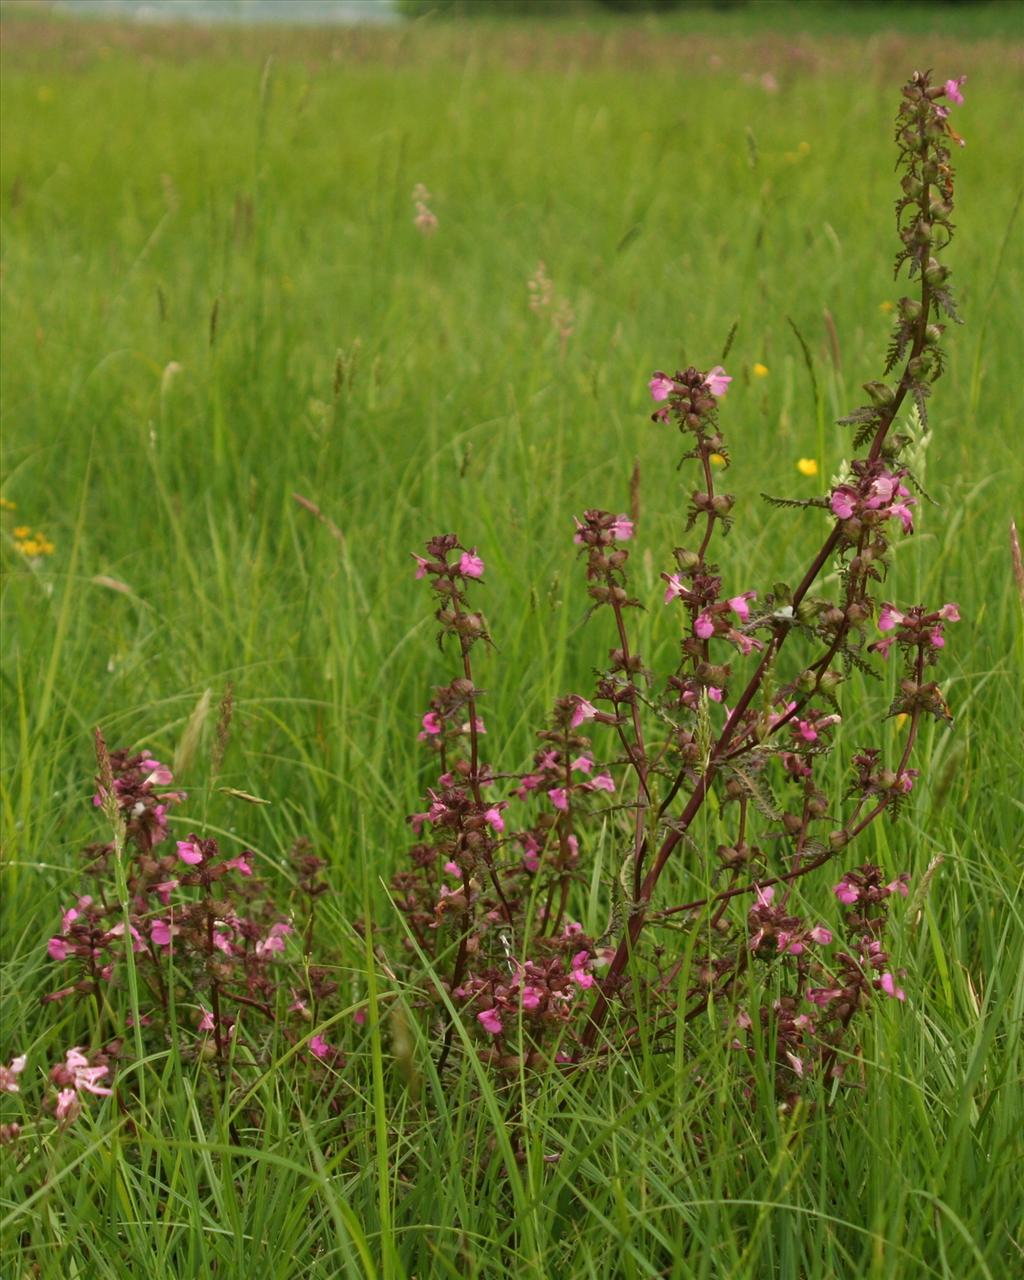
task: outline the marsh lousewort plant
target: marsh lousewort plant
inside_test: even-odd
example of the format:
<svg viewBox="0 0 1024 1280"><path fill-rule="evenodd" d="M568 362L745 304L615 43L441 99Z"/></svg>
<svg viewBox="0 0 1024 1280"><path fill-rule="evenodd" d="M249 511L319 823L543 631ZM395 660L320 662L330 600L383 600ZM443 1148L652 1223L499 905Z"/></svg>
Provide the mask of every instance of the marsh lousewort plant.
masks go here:
<svg viewBox="0 0 1024 1280"><path fill-rule="evenodd" d="M642 600L629 575L633 517L592 508L565 522L578 551L591 613L611 641L609 662L591 688L565 691L538 732L532 758L513 776L490 767L487 746L499 737L474 674L474 651L491 640L477 594L488 569L481 551L450 533L430 539L414 570L431 591L441 644L455 665L423 711L418 735L437 772L409 826L413 842L406 865L391 880L411 982L441 1067L469 1050L498 1072L546 1067L578 1071L639 1039L658 1048L701 1014L719 1030L748 1088L767 1061L781 1103L858 1076L858 1016L878 999L903 1005L912 986L886 948L889 919L908 895L908 872L857 860L855 840L882 816L896 819L919 778L912 760L924 717L951 718L934 674L958 606L904 602L888 576L893 542L912 535L921 492L912 471L914 436L898 428L902 415L924 424L931 388L943 370L943 318L957 319L942 253L952 237L951 107L962 104L962 78L935 85L921 73L904 85L896 132L901 177L896 268L912 280L915 295L901 298L882 379L866 383L867 402L847 418L857 456L819 497L771 501L827 519L830 532L795 586L726 579L712 549L737 515L735 498L715 481L731 461L724 425L731 377L721 365L652 373L653 431L678 432L695 477L679 545L664 562L657 600ZM108 1097L125 1111L133 1086L119 1065L174 1047L217 1092L264 1072L282 1050L323 1089L342 1073L337 952L317 922L317 901L326 888L322 861L300 840L292 850L292 888L283 907L249 851L227 853L199 830L171 837L167 815L186 801L168 767L146 752L110 752L98 734L95 803L114 837L84 850L85 890L66 906L44 947L55 978L45 1001L82 1005L75 1045L51 1066L39 1122L63 1128ZM837 815L825 773L854 672L873 675L898 663L895 697L873 719L901 718L897 750L859 741L845 764L844 810ZM669 609L679 638L669 670L652 671L630 626L639 607ZM576 916L609 836L615 847L599 934L588 933ZM24 1051L0 1067L0 1093L27 1097L40 1075ZM547 308L552 290L542 267L530 287L535 311ZM437 222L418 188L417 227L429 235ZM231 695L221 704L217 762L230 732ZM686 901L671 900L664 871L671 863L675 887L694 886ZM0 1125L0 1143L19 1142L22 1124ZM834 565L836 591L818 581ZM818 466L805 458L799 470L812 479ZM714 823L697 822L713 800ZM712 847L703 832L727 831Z"/></svg>
<svg viewBox="0 0 1024 1280"><path fill-rule="evenodd" d="M456 673L429 701L419 736L435 757L438 777L410 822L414 840L408 864L391 882L407 926L410 957L430 963L435 994L423 1002L447 1061L453 1046L453 1012L485 1059L508 1070L553 1061L579 1067L643 1031L649 1042L677 1034L678 1023L713 1008L737 1053L771 1054L779 1097L790 1102L812 1081L838 1081L857 1055L856 1015L877 998L905 1001L904 981L884 947L889 912L908 893L906 872L855 862L854 841L879 817L896 818L918 775L910 765L923 716L950 717L932 672L958 606L900 605L888 576L893 541L912 534L919 490L907 458L913 437L896 429L904 409L925 421L928 396L943 367L943 316L957 319L942 254L953 233L949 105L962 103L961 79L934 86L928 74L915 74L903 90L896 135L901 173L896 267L914 282L916 295L900 299L883 379L867 383L868 402L846 418L858 455L820 498L776 504L825 511L832 527L796 586L726 581L711 552L736 515L734 497L717 486L714 466L731 460L722 419L731 377L722 367L655 372L649 381L657 430L677 429L697 476L685 522L687 541L664 568L663 607L674 610L680 638L673 669L655 675L631 637L630 616L643 605L628 575L633 522L624 514L590 509L574 520L592 613L607 620L611 660L592 689L569 691L554 704L529 766L514 778L496 775L485 758L481 692L474 679L473 650L490 639L475 593L485 562L450 533L430 540L414 571L432 590L441 644L455 649ZM845 815L836 818L822 778L852 671L872 675L885 662L902 664L896 699L876 717L904 716L904 732L894 757L867 743L851 756ZM603 826L613 831L621 867L607 902L609 927L596 938L572 916ZM720 887L680 903L660 899L663 872L672 860L695 864L694 884L707 884L709 859ZM842 925L835 931L797 902L795 885L814 873L832 888L820 897L842 908ZM697 818L711 797L732 836L712 849L699 843ZM829 565L838 566L838 592L826 595L818 580ZM682 1007L676 997L681 972L689 975Z"/></svg>

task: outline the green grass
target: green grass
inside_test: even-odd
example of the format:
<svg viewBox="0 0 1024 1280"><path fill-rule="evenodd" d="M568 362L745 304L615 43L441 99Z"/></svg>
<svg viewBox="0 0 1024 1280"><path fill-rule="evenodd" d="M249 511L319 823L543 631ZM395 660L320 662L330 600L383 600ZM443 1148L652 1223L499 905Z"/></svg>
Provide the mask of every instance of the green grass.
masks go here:
<svg viewBox="0 0 1024 1280"><path fill-rule="evenodd" d="M195 1067L175 1045L132 1068L146 1094L131 1122L100 1099L61 1137L44 1120L3 1157L5 1276L143 1276L928 1277L999 1280L1020 1268L1022 943L1020 753L1024 654L1006 530L1019 492L1020 117L1020 46L930 38L780 42L741 26L733 40L676 41L655 28L568 32L419 29L372 33L167 33L19 16L9 24L3 83L4 497L3 669L3 1058L29 1053L22 1094L39 1097L46 1067L91 1033L83 1011L37 1002L56 982L44 943L80 884L76 850L101 836L91 804L91 728L169 759L203 690L237 686L236 726L220 782L271 800L256 808L207 787L206 747L183 781L192 793L177 822L253 848L272 878L300 833L328 860L344 992L338 1034L349 1056L333 1109L309 1093L302 1059L282 1046L245 1104L263 1114L262 1136L233 1144L239 1097L206 1115ZM902 602L958 600L965 621L950 629L942 682L957 722L923 734L920 784L899 826L873 829L854 856L920 875L942 853L919 923L904 912L895 937L909 1004L875 1011L864 1041L867 1087L797 1117L738 1095L736 1061L711 1024L680 1035L674 1056L637 1049L593 1074L503 1085L468 1058L442 1081L414 1019L411 1063L394 1058L394 1007L409 998L386 973L402 939L381 884L401 862L427 767L414 735L431 685L449 679L408 554L433 533L454 528L487 559L486 612L498 646L480 673L494 761L515 768L552 698L585 683L611 643L603 617L587 626L570 516L588 505L624 509L634 459L640 460L642 517L634 560L640 589L654 603L689 493L673 444L647 420L652 368L715 361L737 320L725 411L740 520L718 558L736 588L796 577L823 537L820 515L767 509L759 491L809 496L821 489L794 462L814 456L827 478L851 452L846 430L831 425L880 371L892 284L892 122L900 80L919 64L968 77L952 264L967 325L949 336L949 372L936 391L926 485L937 501L895 557L893 595ZM528 307L526 283L541 258L576 319L567 347ZM5 535L22 523L46 532L57 551L32 568ZM428 185L441 228L426 241L412 227L414 183ZM667 615L655 608L640 623L643 652L668 653ZM376 964L352 924L370 902L378 922ZM306 494L343 531L343 544L291 499ZM865 739L868 714L852 713L837 758ZM363 1031L343 1011L377 993ZM816 400L790 317L811 348ZM600 929L602 903L579 902L582 919ZM826 882L805 891L827 910Z"/></svg>

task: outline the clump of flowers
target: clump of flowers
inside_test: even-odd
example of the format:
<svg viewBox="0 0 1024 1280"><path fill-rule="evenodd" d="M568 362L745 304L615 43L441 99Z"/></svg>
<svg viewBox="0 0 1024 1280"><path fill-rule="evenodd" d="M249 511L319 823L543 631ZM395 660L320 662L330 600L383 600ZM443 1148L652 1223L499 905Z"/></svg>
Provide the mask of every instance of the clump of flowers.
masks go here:
<svg viewBox="0 0 1024 1280"><path fill-rule="evenodd" d="M530 761L517 774L498 773L487 760L474 650L491 636L475 595L486 575L482 557L451 533L433 538L414 560L432 593L441 646L454 649L454 678L435 689L418 731L438 770L420 811L412 814L409 863L391 882L408 927L409 955L429 960L435 980L423 1010L437 1030L441 1065L454 1050L453 1010L485 1059L503 1070L555 1061L578 1067L635 1031L641 1016L653 1041L713 1006L736 1050L751 1058L770 1044L779 1099L791 1104L813 1081L838 1081L858 1054L858 1021L876 997L902 1004L907 995L886 943L892 904L907 893L908 873L867 864L834 875L852 843L880 817L897 818L918 777L910 763L923 717L949 715L937 682L929 678L958 607L894 604L888 573L893 542L913 533L917 486L896 421L908 401L920 416L942 367L943 327L933 314L957 318L941 254L953 232L948 103L960 103L962 79L938 85L917 72L904 87L897 123L903 194L897 206L901 266L917 284L917 296L899 300L885 378L865 384L870 401L849 417L859 455L821 497L770 502L824 512L830 531L800 578L765 589L728 578L711 556L715 537L729 531L738 501L715 477L732 459L719 416L732 379L722 366L654 372L649 383L657 429L676 428L695 472L681 544L662 573L664 607L672 609L679 640L670 670L652 672L631 635L630 614L645 606L628 575L633 519L595 508L574 519L591 614L605 614L612 647L592 689L568 692L553 705ZM903 667L888 715L907 716L909 728L894 757L869 742L853 752L843 816L825 790L844 686L853 670L874 676L895 651ZM600 829L613 833L620 873L607 892L597 936L575 918ZM700 847L696 818L711 797L731 836L713 849ZM530 284L531 307L540 314L551 306L552 285L542 264ZM817 908L808 907L802 892L816 871L835 885ZM690 977L682 1009L663 995L685 968ZM817 579L833 561L840 567L838 592L825 594ZM665 902L666 868L672 865L674 893L690 900ZM691 935L685 946L671 945L669 927ZM817 476L817 462L801 459L800 473ZM707 890L709 863L719 887Z"/></svg>

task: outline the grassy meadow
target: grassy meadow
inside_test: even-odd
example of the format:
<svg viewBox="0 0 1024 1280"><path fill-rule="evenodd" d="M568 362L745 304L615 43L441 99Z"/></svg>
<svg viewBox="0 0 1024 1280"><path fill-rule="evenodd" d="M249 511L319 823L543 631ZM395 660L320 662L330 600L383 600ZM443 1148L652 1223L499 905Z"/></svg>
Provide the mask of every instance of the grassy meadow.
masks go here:
<svg viewBox="0 0 1024 1280"><path fill-rule="evenodd" d="M4 1277L640 1277L1002 1280L1024 1266L1020 1205L1024 919L1021 782L1024 650L1007 526L1024 520L1020 433L1022 40L998 5L969 31L816 33L684 25L414 26L368 31L174 31L6 13L3 62L3 878L1 1059L28 1054L21 1095L39 1097L48 1065L91 1036L88 1009L39 1001L58 982L45 943L82 885L77 850L105 836L93 805L92 731L172 760L197 702L235 684L236 715L218 786L210 784L211 724L180 780L190 794L172 824L255 850L263 873L286 884L286 849L303 834L327 860L343 999L333 1033L349 1058L329 1107L306 1087L301 1058L285 1050L254 1088L266 1122L257 1140L232 1141L232 1097L211 1117L197 1105L197 1066L170 1050L129 1066L142 1101L130 1117L98 1097L63 1134L0 1094L0 1120L22 1119L21 1142L1 1149ZM658 667L677 643L658 580L682 539L689 488L674 434L649 422L651 370L716 363L735 324L722 424L732 448L737 527L716 556L737 589L798 578L828 529L822 512L770 509L760 492L814 497L851 454L849 430L833 424L881 373L893 299L893 124L900 84L917 65L968 77L958 125L956 238L947 255L964 318L933 400L924 508L893 559L893 599L961 605L939 673L956 725L928 724L915 762L923 773L899 824L877 823L850 855L914 877L895 935L908 1001L872 1009L864 1086L795 1116L741 1095L736 1059L712 1019L680 1031L674 1055L634 1048L594 1070L506 1087L466 1056L441 1078L422 1032L399 1054L391 1010L406 998L389 975L403 935L383 887L410 843L405 821L432 777L416 733L432 687L452 678L409 554L450 529L486 559L485 610L496 645L479 669L491 760L519 768L554 697L586 689L613 640L603 614L589 623L571 516L590 506L626 511L636 463L641 511L631 566L649 609L638 622L641 651ZM890 699L854 677L833 766L837 804L847 762ZM619 860L609 837L576 914L598 934ZM544 262L558 319L531 311L527 283ZM429 189L437 234L414 227L416 183ZM659 891L668 899L701 872L681 860ZM829 875L803 882L822 913L834 910ZM14 528L53 548L27 557ZM378 929L367 944L353 923L369 914ZM941 854L924 896L912 891Z"/></svg>

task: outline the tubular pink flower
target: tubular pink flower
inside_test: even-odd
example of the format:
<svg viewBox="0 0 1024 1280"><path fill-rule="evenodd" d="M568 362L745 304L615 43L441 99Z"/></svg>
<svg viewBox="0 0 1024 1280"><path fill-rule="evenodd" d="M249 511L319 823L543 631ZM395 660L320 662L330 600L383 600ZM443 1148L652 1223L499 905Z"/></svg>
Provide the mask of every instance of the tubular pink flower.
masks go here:
<svg viewBox="0 0 1024 1280"><path fill-rule="evenodd" d="M845 905L850 905L858 901L860 895L859 888L855 885L844 879L839 882L834 888L834 892L838 900Z"/></svg>
<svg viewBox="0 0 1024 1280"><path fill-rule="evenodd" d="M647 384L653 399L657 402L661 402L667 399L674 389L674 381L663 373L655 373Z"/></svg>
<svg viewBox="0 0 1024 1280"><path fill-rule="evenodd" d="M755 885L756 906L766 907L770 906L773 900L775 892L774 886L760 887Z"/></svg>
<svg viewBox="0 0 1024 1280"><path fill-rule="evenodd" d="M65 939L56 936L49 939L47 945L48 956L55 961L62 961L66 959L69 945Z"/></svg>
<svg viewBox="0 0 1024 1280"><path fill-rule="evenodd" d="M534 1010L540 1006L543 996L543 992L540 988L530 985L523 988L521 995L521 1000L523 1008L527 1010Z"/></svg>
<svg viewBox="0 0 1024 1280"><path fill-rule="evenodd" d="M476 547L468 552L463 552L458 564L458 571L465 577L476 579L481 578L485 571L484 561L476 553Z"/></svg>
<svg viewBox="0 0 1024 1280"><path fill-rule="evenodd" d="M486 810L484 817L485 821L496 833L502 833L505 829L505 823L503 819L499 808L496 806Z"/></svg>
<svg viewBox="0 0 1024 1280"><path fill-rule="evenodd" d="M893 974L886 972L880 975L879 984L882 991L890 997L902 1001L906 1000L905 993L903 989L897 986Z"/></svg>
<svg viewBox="0 0 1024 1280"><path fill-rule="evenodd" d="M588 790L599 790L614 794L616 788L614 781L610 775L606 773L600 773L582 785Z"/></svg>
<svg viewBox="0 0 1024 1280"><path fill-rule="evenodd" d="M745 622L749 620L750 612L748 601L756 598L756 591L749 591L737 596L729 599L727 602L729 606L737 615L741 621Z"/></svg>
<svg viewBox="0 0 1024 1280"><path fill-rule="evenodd" d="M9 1067L0 1065L0 1092L17 1093L21 1091L17 1081L17 1077L23 1071L27 1061L27 1055L20 1055L12 1059Z"/></svg>
<svg viewBox="0 0 1024 1280"><path fill-rule="evenodd" d="M582 772L588 774L592 771L594 762L589 756L581 755L571 762L570 767L572 771Z"/></svg>
<svg viewBox="0 0 1024 1280"><path fill-rule="evenodd" d="M810 930L809 937L816 943L820 945L827 945L831 943L833 939L833 934L829 929L823 926L816 926Z"/></svg>
<svg viewBox="0 0 1024 1280"><path fill-rule="evenodd" d="M709 639L714 633L714 622L709 612L705 609L697 618L694 625L694 631L697 636L702 639Z"/></svg>
<svg viewBox="0 0 1024 1280"><path fill-rule="evenodd" d="M151 941L157 946L167 946L171 945L172 935L172 930L170 925L165 921L161 919L157 919L152 922L150 932Z"/></svg>
<svg viewBox="0 0 1024 1280"><path fill-rule="evenodd" d="M493 1008L482 1011L477 1014L477 1020L486 1032L493 1036L500 1034L502 1030L502 1023L497 1010Z"/></svg>
<svg viewBox="0 0 1024 1280"><path fill-rule="evenodd" d="M632 539L634 531L634 525L633 521L623 514L619 514L609 529L615 539L622 541Z"/></svg>
<svg viewBox="0 0 1024 1280"><path fill-rule="evenodd" d="M833 513L839 519L849 519L853 516L858 495L856 491L847 486L840 486L831 493L830 506Z"/></svg>
<svg viewBox="0 0 1024 1280"><path fill-rule="evenodd" d="M690 594L688 590L683 584L680 575L676 574L668 574L662 573L661 577L666 582L667 586L663 603L667 604L677 597L686 597Z"/></svg>
<svg viewBox="0 0 1024 1280"><path fill-rule="evenodd" d="M954 603L947 603L942 606L938 612L940 617L945 621L958 622L961 618L958 605Z"/></svg>
<svg viewBox="0 0 1024 1280"><path fill-rule="evenodd" d="M418 580L425 577L430 567L431 561L413 553L413 557L416 562L415 578Z"/></svg>
<svg viewBox="0 0 1024 1280"><path fill-rule="evenodd" d="M178 856L186 863L190 865L198 865L202 860L203 856L201 851L196 842L190 840L188 841L177 841L177 848Z"/></svg>
<svg viewBox="0 0 1024 1280"><path fill-rule="evenodd" d="M878 629L884 632L890 631L903 624L906 616L889 603L884 603L881 608L878 619Z"/></svg>
<svg viewBox="0 0 1024 1280"><path fill-rule="evenodd" d="M440 717L435 711L428 711L422 718L422 722L423 733L419 736L423 738L429 735L436 735L442 733L443 725Z"/></svg>
<svg viewBox="0 0 1024 1280"><path fill-rule="evenodd" d="M331 1046L321 1035L317 1034L312 1037L309 1043L309 1049L312 1055L321 1060L326 1059L331 1052Z"/></svg>
<svg viewBox="0 0 1024 1280"><path fill-rule="evenodd" d="M62 1127L74 1121L80 1113L81 1106L75 1089L68 1088L58 1091L55 1113L57 1121Z"/></svg>
<svg viewBox="0 0 1024 1280"><path fill-rule="evenodd" d="M554 807L560 811L564 812L568 810L568 794L566 788L553 788L548 791L548 795Z"/></svg>
<svg viewBox="0 0 1024 1280"><path fill-rule="evenodd" d="M949 79L945 82L944 87L945 94L951 102L957 105L963 105L964 101L964 97L961 91L961 86L965 83L967 76L963 75L955 79Z"/></svg>
<svg viewBox="0 0 1024 1280"><path fill-rule="evenodd" d="M213 1031L215 1026L212 1011L206 1009L202 1009L202 1015L197 1028L200 1032L207 1031Z"/></svg>
<svg viewBox="0 0 1024 1280"><path fill-rule="evenodd" d="M727 375L722 365L716 365L706 374L705 384L713 396L719 398L725 395L732 380L731 376Z"/></svg>
<svg viewBox="0 0 1024 1280"><path fill-rule="evenodd" d="M581 697L577 697L574 710L570 722L570 727L574 729L579 727L583 723L592 719L598 714L597 708L592 705L589 701Z"/></svg>
<svg viewBox="0 0 1024 1280"><path fill-rule="evenodd" d="M709 699L717 703L721 703L723 699L723 691L721 688L714 686L706 686L705 691Z"/></svg>

